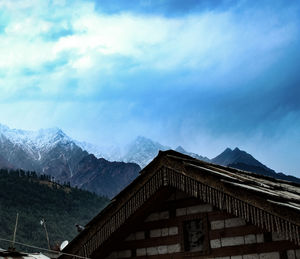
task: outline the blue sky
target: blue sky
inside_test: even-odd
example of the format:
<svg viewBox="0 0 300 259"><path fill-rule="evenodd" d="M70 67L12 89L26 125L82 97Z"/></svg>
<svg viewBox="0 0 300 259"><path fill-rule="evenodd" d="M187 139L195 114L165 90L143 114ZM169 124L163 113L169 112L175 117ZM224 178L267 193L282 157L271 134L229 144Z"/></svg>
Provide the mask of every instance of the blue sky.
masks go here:
<svg viewBox="0 0 300 259"><path fill-rule="evenodd" d="M112 144L123 145L140 134L173 147L180 145L191 151L213 158L227 147L244 149L273 169L300 176L300 98L300 1L245 1L217 0L211 1L181 0L135 0L129 1L93 0L0 0L0 122L13 128L36 129L58 126L74 138L104 145Z"/></svg>

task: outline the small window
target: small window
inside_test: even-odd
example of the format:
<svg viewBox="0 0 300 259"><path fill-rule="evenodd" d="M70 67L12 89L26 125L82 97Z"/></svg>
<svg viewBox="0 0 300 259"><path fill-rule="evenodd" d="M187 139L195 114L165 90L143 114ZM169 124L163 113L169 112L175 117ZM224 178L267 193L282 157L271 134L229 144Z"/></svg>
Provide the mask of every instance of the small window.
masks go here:
<svg viewBox="0 0 300 259"><path fill-rule="evenodd" d="M184 241L185 251L193 252L197 252L204 251L205 249L205 228L204 223L202 219L196 219L184 222L183 227Z"/></svg>

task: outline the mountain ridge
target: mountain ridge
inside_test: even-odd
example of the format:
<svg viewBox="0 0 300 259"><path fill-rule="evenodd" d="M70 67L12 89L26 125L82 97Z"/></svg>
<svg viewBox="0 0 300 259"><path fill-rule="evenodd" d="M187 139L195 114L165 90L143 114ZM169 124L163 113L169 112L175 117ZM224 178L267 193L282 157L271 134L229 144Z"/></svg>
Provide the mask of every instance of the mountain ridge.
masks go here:
<svg viewBox="0 0 300 259"><path fill-rule="evenodd" d="M38 131L28 131L15 129L11 129L4 125L0 124L0 168L17 168L35 171L41 174L47 174L52 176L54 180L62 182L70 182L72 186L77 186L97 193L111 197L131 182L137 176L140 169L146 166L149 162L153 160L160 150L164 151L171 148L143 136L139 136L126 146L122 153L120 148L110 146L107 152L95 145L74 140L68 136L59 128L42 129ZM249 171L286 180L300 182L297 177L289 176L282 173L277 173L260 162L248 153L236 147L235 149L226 148L221 154L211 159L185 150L182 146L177 146L175 150L200 160L208 162L231 167L242 170ZM96 157L92 152L96 152ZM103 157L99 157L102 153Z"/></svg>
<svg viewBox="0 0 300 259"><path fill-rule="evenodd" d="M251 172L271 177L279 179L284 180L300 183L300 179L294 176L289 175L281 173L278 173L272 169L263 164L257 160L250 154L245 151L241 150L237 147L234 149L226 148L223 152L211 160L211 162L217 164L230 167L237 169Z"/></svg>
<svg viewBox="0 0 300 259"><path fill-rule="evenodd" d="M74 186L79 186L76 175L81 173L81 180L85 176L79 171L88 167L83 165L89 153L77 145L74 140L65 134L62 130L58 128L42 129L38 131L28 131L15 129L11 129L4 125L0 125L0 168L21 169L28 171L35 171L41 174L51 175L53 180L60 182L69 182ZM105 175L105 182L99 168L93 167L94 172L88 171L94 175L94 181L101 182L102 190L95 186L91 189L87 187L93 184L86 184L85 189L96 192L97 194L109 196L110 197L116 194L117 191L129 184L134 174L135 178L140 170L139 165L133 166L127 166L125 163L119 164L117 168L114 163L106 161L106 167L111 175ZM113 179L114 170L121 171L125 176L123 183ZM104 188L108 184L112 189ZM93 164L101 163L98 161ZM112 170L108 170L109 166ZM87 173L85 177L89 177Z"/></svg>

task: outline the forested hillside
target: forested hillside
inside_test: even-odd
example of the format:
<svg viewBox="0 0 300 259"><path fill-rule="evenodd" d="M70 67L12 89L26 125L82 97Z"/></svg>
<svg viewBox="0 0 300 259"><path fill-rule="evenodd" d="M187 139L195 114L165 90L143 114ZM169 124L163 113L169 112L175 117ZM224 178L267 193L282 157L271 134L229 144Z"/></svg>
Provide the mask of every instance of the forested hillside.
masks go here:
<svg viewBox="0 0 300 259"><path fill-rule="evenodd" d="M90 220L108 204L109 200L104 197L100 197L90 192L74 188L70 188L69 184L60 185L50 181L50 177L45 175L37 176L36 172L27 172L20 170L14 171L2 170L0 172L0 238L8 239L12 239L17 213L19 213L18 227L17 230L16 241L41 247L47 248L47 241L44 228L41 226L40 221L43 217L45 219L51 246L66 240L70 240L78 234L75 224L85 225ZM0 248L7 248L10 244L0 240ZM24 247L17 247L21 250L29 250Z"/></svg>

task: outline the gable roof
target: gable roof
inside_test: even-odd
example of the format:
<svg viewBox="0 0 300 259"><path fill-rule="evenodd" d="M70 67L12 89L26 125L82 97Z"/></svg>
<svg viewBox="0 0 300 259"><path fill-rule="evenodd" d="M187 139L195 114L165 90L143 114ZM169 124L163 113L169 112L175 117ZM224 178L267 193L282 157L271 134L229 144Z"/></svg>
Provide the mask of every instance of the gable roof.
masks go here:
<svg viewBox="0 0 300 259"><path fill-rule="evenodd" d="M169 151L160 151L157 157L147 166L143 169L135 180L116 196L112 200L110 204L86 225L85 229L65 248L63 252L89 257L114 233L154 194L163 187L170 187L175 188L229 213L242 218L256 226L267 229L268 231L281 233L294 243L300 246L300 184L289 182L231 168L204 162L169 149Z"/></svg>

